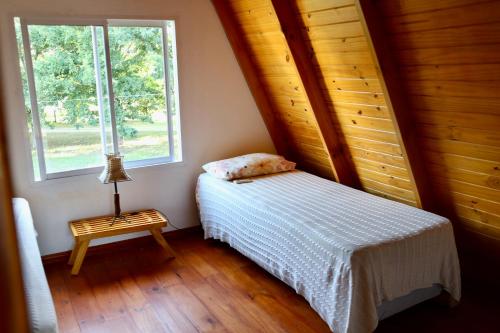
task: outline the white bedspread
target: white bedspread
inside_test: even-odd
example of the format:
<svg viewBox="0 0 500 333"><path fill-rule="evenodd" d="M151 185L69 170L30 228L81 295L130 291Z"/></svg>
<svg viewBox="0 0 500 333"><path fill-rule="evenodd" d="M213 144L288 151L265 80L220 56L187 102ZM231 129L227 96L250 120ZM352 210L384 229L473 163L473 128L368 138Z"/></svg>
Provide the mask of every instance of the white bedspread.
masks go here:
<svg viewBox="0 0 500 333"><path fill-rule="evenodd" d="M206 174L200 175L197 188L197 201L206 238L215 238L226 242L292 287L300 294L304 296L335 333L354 332L371 332L376 328L378 321L376 309L383 301L388 301L407 294L416 289L430 287L436 283L441 284L458 302L461 294L459 265L452 226L447 219L419 209L385 199L332 182L301 171L297 171L256 178L253 183L237 184L216 179Z"/></svg>

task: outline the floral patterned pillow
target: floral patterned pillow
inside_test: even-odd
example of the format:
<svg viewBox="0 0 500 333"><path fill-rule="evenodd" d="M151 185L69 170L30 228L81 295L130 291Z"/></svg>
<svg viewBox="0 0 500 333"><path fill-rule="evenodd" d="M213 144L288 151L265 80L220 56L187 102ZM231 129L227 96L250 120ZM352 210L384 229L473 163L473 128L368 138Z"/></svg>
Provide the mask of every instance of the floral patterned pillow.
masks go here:
<svg viewBox="0 0 500 333"><path fill-rule="evenodd" d="M287 171L294 170L296 163L288 161L282 156L264 153L254 153L223 160L211 162L202 166L204 170L211 175L219 179L230 180L255 176L282 172Z"/></svg>

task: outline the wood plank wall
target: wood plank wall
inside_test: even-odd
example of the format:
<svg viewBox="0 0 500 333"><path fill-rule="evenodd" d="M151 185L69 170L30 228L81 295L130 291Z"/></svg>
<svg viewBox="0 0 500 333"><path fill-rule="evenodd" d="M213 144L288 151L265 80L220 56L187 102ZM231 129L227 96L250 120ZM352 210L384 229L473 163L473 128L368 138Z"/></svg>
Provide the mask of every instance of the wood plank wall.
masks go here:
<svg viewBox="0 0 500 333"><path fill-rule="evenodd" d="M500 1L457 0L424 1L420 0L385 0L376 2L393 51L397 58L404 85L419 132L419 137L433 185L443 202L450 205L458 218L457 223L465 229L492 239L500 246Z"/></svg>
<svg viewBox="0 0 500 333"><path fill-rule="evenodd" d="M325 147L308 99L296 67L270 0L230 0L229 5L242 31L250 53L267 93L276 113L276 117L282 124L287 136L287 142L299 167L327 178L333 179L334 175L331 167L328 153Z"/></svg>
<svg viewBox="0 0 500 333"><path fill-rule="evenodd" d="M296 4L297 18L303 28L303 38L310 46L316 73L323 84L323 94L329 106L333 121L340 134L339 139L351 159L365 191L416 206L416 199L399 142L389 115L375 65L353 0L297 0ZM292 56L270 0L231 0L230 5L241 28L257 70L261 76L275 110L287 131L287 135L300 167L317 174L332 178L327 152L324 146L306 94Z"/></svg>
<svg viewBox="0 0 500 333"><path fill-rule="evenodd" d="M303 26L303 36L311 45L311 55L315 60L317 74L324 83L324 94L331 108L332 115L337 121L341 131L344 135L346 146L350 153L363 187L366 191L412 205L417 205L413 186L410 179L399 140L396 134L394 125L388 112L387 105L380 82L379 73L375 64L366 35L353 0L297 0L298 14Z"/></svg>
<svg viewBox="0 0 500 333"><path fill-rule="evenodd" d="M418 139L432 186L439 195L441 206L450 207L464 229L500 241L500 1L474 0L374 0L402 78L401 84L407 96L418 133ZM379 72L371 53L354 0L295 0L294 5L298 20L303 28L302 38L308 43L316 73L323 84L322 91L329 106L333 121L341 134L341 141L351 158L364 190L412 205L416 205L416 197L403 153L382 90ZM230 6L239 25L277 116L284 125L288 141L300 166L306 170L333 179L326 150L309 102L296 67L270 0L230 0Z"/></svg>

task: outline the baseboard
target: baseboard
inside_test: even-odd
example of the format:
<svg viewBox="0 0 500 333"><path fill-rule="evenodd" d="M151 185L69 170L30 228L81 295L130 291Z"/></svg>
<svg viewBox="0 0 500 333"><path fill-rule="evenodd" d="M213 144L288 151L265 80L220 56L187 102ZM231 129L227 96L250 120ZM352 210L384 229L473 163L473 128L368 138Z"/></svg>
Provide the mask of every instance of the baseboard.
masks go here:
<svg viewBox="0 0 500 333"><path fill-rule="evenodd" d="M110 243L93 246L90 246L87 251L86 257L113 251L122 250L127 248L144 246L155 242L152 236L143 236ZM201 226L195 226L163 233L163 235L167 241L169 240L181 238L202 232ZM45 265L63 262L67 262L72 251L61 252L42 256L42 263Z"/></svg>

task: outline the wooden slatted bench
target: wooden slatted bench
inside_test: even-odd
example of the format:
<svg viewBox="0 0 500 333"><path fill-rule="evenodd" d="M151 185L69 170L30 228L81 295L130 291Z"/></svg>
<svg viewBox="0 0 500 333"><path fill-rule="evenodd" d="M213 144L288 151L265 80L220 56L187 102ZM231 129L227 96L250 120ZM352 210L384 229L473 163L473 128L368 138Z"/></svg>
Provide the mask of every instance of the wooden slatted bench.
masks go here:
<svg viewBox="0 0 500 333"><path fill-rule="evenodd" d="M175 254L162 235L161 228L166 227L168 222L167 218L155 209L149 209L140 211L124 213L124 219L120 219L113 223L113 216L103 216L77 220L69 222L69 226L75 241L75 245L71 254L68 264L73 266L70 274L77 275L80 269L88 247L91 240L101 238L142 231L150 231L154 238L164 249L173 258Z"/></svg>

